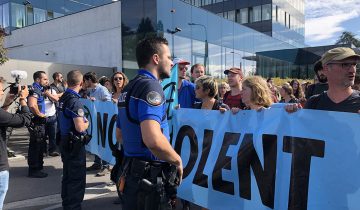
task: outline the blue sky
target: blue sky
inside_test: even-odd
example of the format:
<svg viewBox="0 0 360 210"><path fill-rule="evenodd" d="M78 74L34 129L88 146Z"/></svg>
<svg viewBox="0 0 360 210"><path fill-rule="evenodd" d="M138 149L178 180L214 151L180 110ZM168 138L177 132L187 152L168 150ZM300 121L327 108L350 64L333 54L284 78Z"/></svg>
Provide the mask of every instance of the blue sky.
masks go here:
<svg viewBox="0 0 360 210"><path fill-rule="evenodd" d="M334 44L343 31L350 31L357 35L357 38L360 38L360 0L306 0L305 13L305 43L310 46L330 45Z"/></svg>

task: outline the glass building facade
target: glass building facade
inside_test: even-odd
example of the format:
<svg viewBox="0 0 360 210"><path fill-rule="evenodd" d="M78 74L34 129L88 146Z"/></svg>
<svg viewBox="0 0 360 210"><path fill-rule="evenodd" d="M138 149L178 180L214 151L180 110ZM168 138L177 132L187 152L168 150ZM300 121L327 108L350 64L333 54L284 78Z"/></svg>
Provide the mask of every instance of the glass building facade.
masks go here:
<svg viewBox="0 0 360 210"><path fill-rule="evenodd" d="M297 75L290 67L280 69L290 63L284 64L282 60L277 57L272 57L261 52L272 52L285 49L298 49L299 43L294 43L254 30L239 23L238 18L243 18L243 21L265 20L270 22L274 20L274 5L264 2L251 10L244 12L227 13L227 19L203 8L199 8L204 2L198 1L199 7L194 7L194 1L166 0L121 0L122 57L122 69L131 79L136 73L138 68L135 55L136 43L145 37L154 35L163 36L169 41L169 45L174 57L180 57L189 61L193 64L200 63L205 64L207 73L217 78L224 78L223 71L231 67L241 67L246 75L252 74L271 75L285 77ZM1 10L1 21L4 27L9 31L77 12L112 2L112 0L31 0L31 2L16 0L0 0ZM234 0L222 1L206 1L207 4L218 3L230 3ZM248 17L252 13L252 20Z"/></svg>
<svg viewBox="0 0 360 210"><path fill-rule="evenodd" d="M304 0L182 0L197 7L201 7L227 19L239 23L275 38L299 47L303 47L304 43Z"/></svg>
<svg viewBox="0 0 360 210"><path fill-rule="evenodd" d="M55 18L74 13L112 2L112 0L0 0L0 25L5 29L6 33L10 34L12 30L20 28L34 24L42 22Z"/></svg>
<svg viewBox="0 0 360 210"><path fill-rule="evenodd" d="M133 70L137 68L135 61L135 47L138 40L153 34L162 35L167 38L171 50L175 57L180 57L189 61L193 64L198 63L204 63L207 67L207 73L219 78L223 77L223 71L233 66L241 67L246 74L254 74L257 68L256 59L256 52L283 49L289 49L296 48L296 46L264 34L235 22L218 16L211 12L182 1L176 0L152 0L142 1L122 0L122 7L123 67L126 73L131 75L136 73ZM176 28L182 29L174 34Z"/></svg>

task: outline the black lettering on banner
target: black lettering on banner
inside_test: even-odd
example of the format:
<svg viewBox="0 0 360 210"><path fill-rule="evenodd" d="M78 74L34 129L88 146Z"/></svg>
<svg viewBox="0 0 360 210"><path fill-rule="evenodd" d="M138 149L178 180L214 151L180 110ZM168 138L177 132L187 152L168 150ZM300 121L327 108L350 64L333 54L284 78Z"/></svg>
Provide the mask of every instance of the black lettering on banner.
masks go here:
<svg viewBox="0 0 360 210"><path fill-rule="evenodd" d="M291 174L290 181L290 185L288 206L288 210L307 210L308 196L309 181L311 161L312 156L324 158L325 142L321 140L317 140L313 139L284 136L283 143L283 151L288 153L292 153Z"/></svg>
<svg viewBox="0 0 360 210"><path fill-rule="evenodd" d="M101 119L101 115L98 111L97 114L97 119L98 137L98 145L100 145L100 138L101 140L101 145L104 149L105 148L106 136L107 127L108 113L104 113L103 116L103 122Z"/></svg>
<svg viewBox="0 0 360 210"><path fill-rule="evenodd" d="M208 176L203 173L204 171L205 165L207 161L209 153L211 148L213 136L213 130L209 130L205 129L204 131L204 135L202 152L199 164L193 180L193 183L203 187L208 188Z"/></svg>
<svg viewBox="0 0 360 210"><path fill-rule="evenodd" d="M185 136L189 137L190 143L190 155L189 160L186 166L184 167L183 172L183 179L184 179L189 175L193 168L196 162L198 154L198 142L196 134L193 128L187 125L184 125L179 129L175 144L175 150L181 157L181 150Z"/></svg>
<svg viewBox="0 0 360 210"><path fill-rule="evenodd" d="M241 134L239 133L235 133L225 132L224 137L221 149L219 155L215 164L212 176L212 183L214 190L215 190L232 195L234 195L234 183L229 181L223 180L222 175L222 169L232 170L231 169L231 157L227 156L226 155L228 149L230 145L236 145L238 142Z"/></svg>
<svg viewBox="0 0 360 210"><path fill-rule="evenodd" d="M264 156L264 170L262 167L261 163L254 147L253 140L253 134L245 134L239 150L237 159L238 167L239 182L240 196L245 199L251 200L251 178L250 167L252 168L258 187L261 199L263 204L268 207L273 209L274 207L275 186L276 174L277 143L277 136L264 134L262 137L263 150Z"/></svg>
<svg viewBox="0 0 360 210"><path fill-rule="evenodd" d="M113 142L113 131L116 123L117 117L116 113L111 119L109 124L108 135L108 143L110 148L113 152L117 150L117 149L114 143Z"/></svg>

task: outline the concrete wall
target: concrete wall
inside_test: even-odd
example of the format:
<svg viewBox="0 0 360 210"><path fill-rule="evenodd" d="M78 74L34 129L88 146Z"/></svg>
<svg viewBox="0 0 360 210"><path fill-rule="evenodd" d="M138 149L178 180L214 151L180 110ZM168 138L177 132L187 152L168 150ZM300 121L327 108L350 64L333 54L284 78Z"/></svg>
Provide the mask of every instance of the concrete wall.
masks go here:
<svg viewBox="0 0 360 210"><path fill-rule="evenodd" d="M122 58L121 47L121 1L114 3L51 20L37 24L13 31L12 34L5 39L5 47L9 48L8 57L12 59L36 61L41 61L53 63L105 67L116 68L121 69Z"/></svg>

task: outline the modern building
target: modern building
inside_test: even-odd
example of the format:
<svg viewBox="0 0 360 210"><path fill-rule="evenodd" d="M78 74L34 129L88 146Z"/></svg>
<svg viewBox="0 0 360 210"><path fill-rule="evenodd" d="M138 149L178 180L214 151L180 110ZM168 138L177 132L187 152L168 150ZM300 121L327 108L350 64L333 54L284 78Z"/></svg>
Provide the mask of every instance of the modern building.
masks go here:
<svg viewBox="0 0 360 210"><path fill-rule="evenodd" d="M219 16L209 11L179 0L124 0L120 1L72 0L32 0L26 1L14 0L6 1L0 0L2 4L2 11L9 11L7 15L3 12L2 21L10 32L5 41L10 61L0 67L1 71L7 72L15 68L27 70L31 72L41 69L51 73L55 71L67 71L73 68L79 68L85 71L96 69L102 75L110 75L115 71L124 71L130 78L136 74L138 68L135 57L135 47L138 41L147 36L159 35L167 38L174 57L181 57L193 63L204 63L208 73L216 77L222 78L224 69L234 66L240 66L247 74L259 71L256 59L257 52L297 48L300 44L288 42L255 30L241 24ZM41 10L41 19L38 10Z"/></svg>
<svg viewBox="0 0 360 210"><path fill-rule="evenodd" d="M302 47L304 44L304 32L305 20L304 16L305 0L183 0L186 2L195 6L203 8L227 19L241 24L285 42Z"/></svg>

